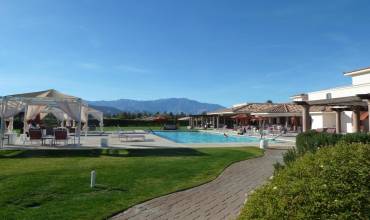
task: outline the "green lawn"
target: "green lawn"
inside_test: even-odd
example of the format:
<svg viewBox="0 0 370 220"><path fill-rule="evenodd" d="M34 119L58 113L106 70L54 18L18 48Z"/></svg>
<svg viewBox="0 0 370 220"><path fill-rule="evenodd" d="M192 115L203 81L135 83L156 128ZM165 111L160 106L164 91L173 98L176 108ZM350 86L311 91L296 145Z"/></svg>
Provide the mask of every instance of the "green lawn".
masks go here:
<svg viewBox="0 0 370 220"><path fill-rule="evenodd" d="M257 148L239 148L175 149L110 150L61 150L47 151L43 150L35 151L0 151L0 219L102 219L143 201L179 190L195 186L213 179L226 167L234 162L262 155L262 151ZM93 189L89 188L90 172L94 168L97 172L97 188Z"/></svg>

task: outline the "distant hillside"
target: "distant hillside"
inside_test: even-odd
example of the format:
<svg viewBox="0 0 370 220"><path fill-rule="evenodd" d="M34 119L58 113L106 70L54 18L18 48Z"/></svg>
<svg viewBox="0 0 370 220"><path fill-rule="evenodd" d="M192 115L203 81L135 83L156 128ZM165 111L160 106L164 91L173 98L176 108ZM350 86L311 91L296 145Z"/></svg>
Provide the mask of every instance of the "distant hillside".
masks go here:
<svg viewBox="0 0 370 220"><path fill-rule="evenodd" d="M105 114L117 114L121 112L122 111L118 109L113 107L105 106L98 106L91 104L89 106L102 112Z"/></svg>
<svg viewBox="0 0 370 220"><path fill-rule="evenodd" d="M196 114L201 113L207 111L213 111L224 107L220 105L216 104L202 103L197 101L184 98L170 98L166 99L162 99L146 101L140 101L136 100L124 99L109 101L89 101L89 104L93 106L98 106L103 112L108 113L108 110L112 112L116 110L130 112L148 112L152 113L161 112L167 112L180 113L182 112L190 114Z"/></svg>

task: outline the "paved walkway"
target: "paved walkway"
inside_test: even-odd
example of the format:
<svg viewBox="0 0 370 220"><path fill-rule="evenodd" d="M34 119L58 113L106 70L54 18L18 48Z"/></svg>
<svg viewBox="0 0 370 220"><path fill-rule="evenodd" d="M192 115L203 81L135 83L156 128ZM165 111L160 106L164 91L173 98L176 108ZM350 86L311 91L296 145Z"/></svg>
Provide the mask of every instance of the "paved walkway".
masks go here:
<svg viewBox="0 0 370 220"><path fill-rule="evenodd" d="M213 220L224 219L235 219L241 210L246 199L247 193L259 186L271 176L273 172L273 164L277 161L281 161L283 150L266 150L264 157L247 160L236 163L227 168L218 178L211 182L194 188L153 199L133 207L113 217L113 219L166 219L170 220L175 219L209 219Z"/></svg>

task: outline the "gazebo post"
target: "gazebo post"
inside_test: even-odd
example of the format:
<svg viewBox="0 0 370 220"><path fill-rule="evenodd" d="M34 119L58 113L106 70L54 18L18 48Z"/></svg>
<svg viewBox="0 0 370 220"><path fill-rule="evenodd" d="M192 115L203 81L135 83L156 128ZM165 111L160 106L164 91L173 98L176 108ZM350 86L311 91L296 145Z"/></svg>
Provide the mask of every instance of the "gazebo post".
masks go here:
<svg viewBox="0 0 370 220"><path fill-rule="evenodd" d="M81 137L80 133L81 135L81 122L82 106L82 100L80 99L78 99L79 103L79 117L77 130L78 140L78 146L82 145L81 144L80 135Z"/></svg>
<svg viewBox="0 0 370 220"><path fill-rule="evenodd" d="M24 112L23 125L23 134L26 134L27 124L27 118L26 118L28 110L28 104L26 104Z"/></svg>
<svg viewBox="0 0 370 220"><path fill-rule="evenodd" d="M6 95L5 97L3 97L2 101L1 118L1 124L0 135L1 141L0 139L1 143L1 148L3 148L4 144L4 136L6 124L5 118L5 114L7 110L7 105L8 103Z"/></svg>

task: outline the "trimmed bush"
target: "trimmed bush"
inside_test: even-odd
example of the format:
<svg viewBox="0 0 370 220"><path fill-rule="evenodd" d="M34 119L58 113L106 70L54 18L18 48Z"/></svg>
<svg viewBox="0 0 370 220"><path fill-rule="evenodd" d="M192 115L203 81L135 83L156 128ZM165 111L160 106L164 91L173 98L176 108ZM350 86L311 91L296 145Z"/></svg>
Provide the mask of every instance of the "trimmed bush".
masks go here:
<svg viewBox="0 0 370 220"><path fill-rule="evenodd" d="M327 146L334 145L340 142L345 143L363 143L365 144L370 143L370 135L366 133L361 133L339 134L332 134L320 132L312 131L299 134L296 138L296 148L288 150L283 156L284 164L288 165L299 157L304 156L307 152L314 153L319 149ZM275 166L281 169L285 166L280 164Z"/></svg>
<svg viewBox="0 0 370 220"><path fill-rule="evenodd" d="M370 145L355 143L357 144L349 144L342 142L333 147L320 148L315 154L309 152L286 167L278 172L271 182L262 187L250 196L246 205L239 219L370 219ZM347 140L352 140L353 136L349 136Z"/></svg>
<svg viewBox="0 0 370 220"><path fill-rule="evenodd" d="M142 120L126 119L106 118L104 120L104 126L119 126L123 127L128 126L162 126L165 124L173 124L175 123L174 120L169 120L165 122L149 121ZM189 122L185 121L177 121L176 123L180 126L187 126Z"/></svg>

